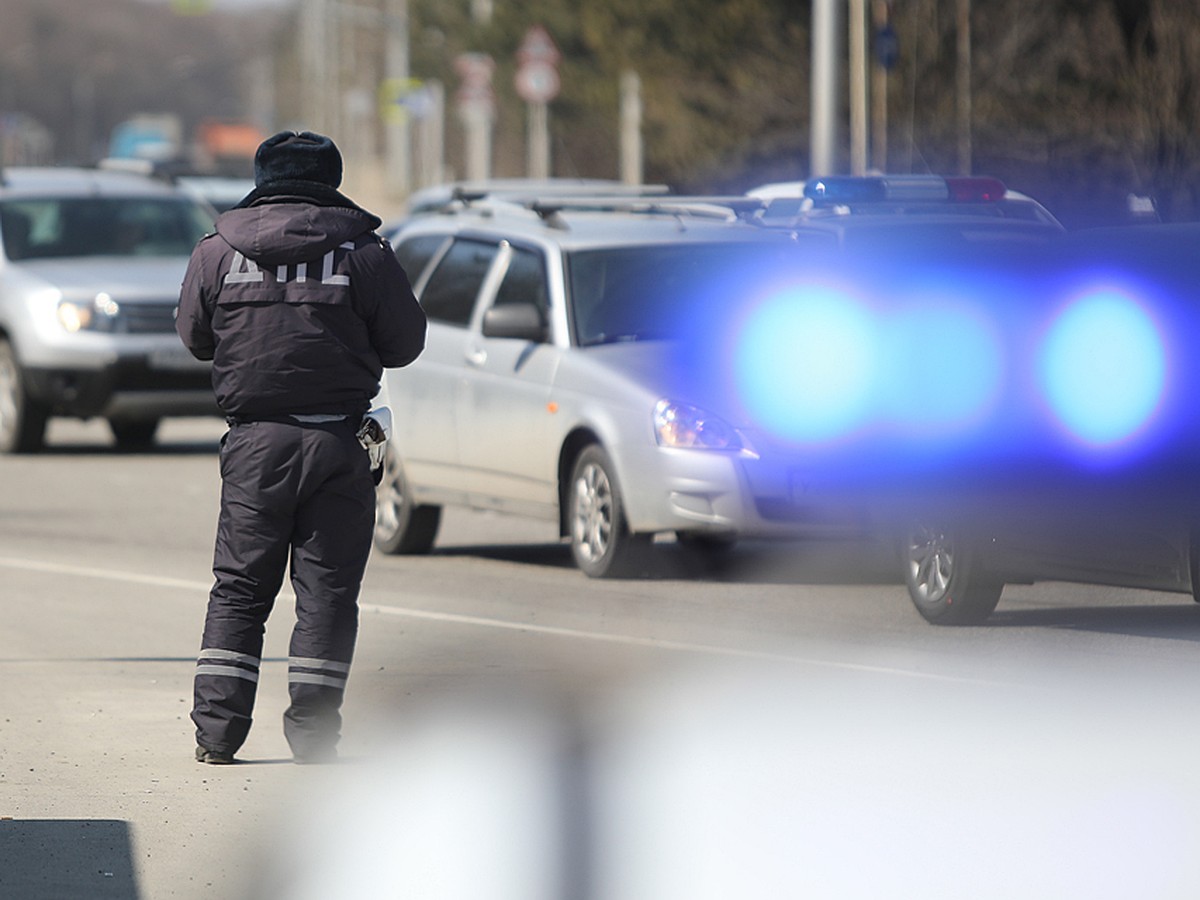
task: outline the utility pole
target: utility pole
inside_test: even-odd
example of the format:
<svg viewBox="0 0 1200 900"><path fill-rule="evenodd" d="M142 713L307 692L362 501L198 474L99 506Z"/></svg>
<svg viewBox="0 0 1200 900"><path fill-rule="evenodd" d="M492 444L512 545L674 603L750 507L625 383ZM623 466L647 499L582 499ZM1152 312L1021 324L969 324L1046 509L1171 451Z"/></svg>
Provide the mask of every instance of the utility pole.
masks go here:
<svg viewBox="0 0 1200 900"><path fill-rule="evenodd" d="M333 80L330 60L335 54L336 45L331 39L331 18L328 0L303 0L301 29L301 58L304 76L302 82L304 93L302 108L306 126L321 133L328 133L330 129L331 89Z"/></svg>
<svg viewBox="0 0 1200 900"><path fill-rule="evenodd" d="M876 41L876 63L872 69L871 97L873 110L871 131L872 145L872 164L878 171L888 172L888 94L889 70L895 63L897 52L895 34L890 25L890 0L872 0L872 31Z"/></svg>
<svg viewBox="0 0 1200 900"><path fill-rule="evenodd" d="M407 197L411 188L410 117L405 109L401 114L388 117L385 134L385 179L390 193L397 197ZM385 24L387 32L385 59L385 82L406 85L409 77L409 53L407 0L386 0Z"/></svg>
<svg viewBox="0 0 1200 900"><path fill-rule="evenodd" d="M640 185L643 181L643 154L641 128L642 122L642 103L640 78L637 72L628 69L620 76L620 167L621 181L628 185Z"/></svg>
<svg viewBox="0 0 1200 900"><path fill-rule="evenodd" d="M848 23L850 99L850 166L852 175L861 176L867 171L868 101L868 69L866 0L849 0L849 19Z"/></svg>
<svg viewBox="0 0 1200 900"><path fill-rule="evenodd" d="M810 141L810 176L832 175L836 170L838 86L839 43L838 10L842 0L813 0L812 23L812 51Z"/></svg>
<svg viewBox="0 0 1200 900"><path fill-rule="evenodd" d="M957 71L956 75L957 99L957 122L958 174L970 175L973 167L972 136L971 50L971 0L957 0Z"/></svg>

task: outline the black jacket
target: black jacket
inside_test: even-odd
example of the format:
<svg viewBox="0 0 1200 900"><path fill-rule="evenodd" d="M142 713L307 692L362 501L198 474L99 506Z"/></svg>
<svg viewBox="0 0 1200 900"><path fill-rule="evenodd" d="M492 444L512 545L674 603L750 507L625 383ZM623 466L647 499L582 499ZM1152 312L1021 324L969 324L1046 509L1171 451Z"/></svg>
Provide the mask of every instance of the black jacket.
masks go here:
<svg viewBox="0 0 1200 900"><path fill-rule="evenodd" d="M297 182L251 193L240 205L218 217L215 234L205 238L195 247L182 285L176 327L186 347L199 359L213 359L213 384L219 406L228 415L249 419L294 414L363 414L378 391L383 368L408 365L423 349L427 321L389 244L375 233L381 222L332 189Z"/></svg>

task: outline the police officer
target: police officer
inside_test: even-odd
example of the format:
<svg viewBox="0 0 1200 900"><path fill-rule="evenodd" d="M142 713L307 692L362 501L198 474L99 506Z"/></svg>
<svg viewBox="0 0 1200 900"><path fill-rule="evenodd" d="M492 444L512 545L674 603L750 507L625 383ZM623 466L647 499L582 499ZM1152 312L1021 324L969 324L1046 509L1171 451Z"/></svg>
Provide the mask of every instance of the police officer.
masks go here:
<svg viewBox="0 0 1200 900"><path fill-rule="evenodd" d="M374 480L366 451L356 435L379 388L383 368L409 365L423 349L427 321L389 244L375 233L382 221L339 193L342 157L330 138L308 132L282 132L263 141L255 156L255 189L234 208L218 217L215 231L196 245L182 285L176 327L187 348L199 359L212 360L215 396L230 425L220 444L221 502L214 552L214 576L193 688L198 762L231 763L250 730L266 623L288 567L297 603L288 661L289 702L283 730L297 763L334 760L341 724L340 710L357 634L357 599L371 544L374 519Z"/></svg>

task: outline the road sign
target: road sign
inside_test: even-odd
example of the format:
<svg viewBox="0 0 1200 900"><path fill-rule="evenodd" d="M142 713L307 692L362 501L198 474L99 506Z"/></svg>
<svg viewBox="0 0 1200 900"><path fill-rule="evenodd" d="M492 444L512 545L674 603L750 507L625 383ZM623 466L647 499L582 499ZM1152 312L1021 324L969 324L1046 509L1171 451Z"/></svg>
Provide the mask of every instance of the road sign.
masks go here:
<svg viewBox="0 0 1200 900"><path fill-rule="evenodd" d="M539 25L535 25L528 29L517 52L518 61L523 65L531 63L544 63L554 67L560 61L561 55L553 40L545 28Z"/></svg>
<svg viewBox="0 0 1200 900"><path fill-rule="evenodd" d="M535 25L528 30L517 53L519 65L513 82L519 96L529 104L545 104L558 95L561 85L557 67L561 55L547 31L541 25Z"/></svg>
<svg viewBox="0 0 1200 900"><path fill-rule="evenodd" d="M560 79L555 66L540 62L521 65L516 73L514 81L518 95L528 103L547 103L559 94L560 86Z"/></svg>
<svg viewBox="0 0 1200 900"><path fill-rule="evenodd" d="M491 56L479 53L462 53L455 59L455 66L462 80L456 94L456 99L460 112L468 116L490 117L494 114L495 99L491 81L495 66Z"/></svg>
<svg viewBox="0 0 1200 900"><path fill-rule="evenodd" d="M421 119L429 115L433 110L434 103L432 93L421 80L413 78L387 78L381 83L379 94L380 112L383 119L388 122L404 122L410 118Z"/></svg>

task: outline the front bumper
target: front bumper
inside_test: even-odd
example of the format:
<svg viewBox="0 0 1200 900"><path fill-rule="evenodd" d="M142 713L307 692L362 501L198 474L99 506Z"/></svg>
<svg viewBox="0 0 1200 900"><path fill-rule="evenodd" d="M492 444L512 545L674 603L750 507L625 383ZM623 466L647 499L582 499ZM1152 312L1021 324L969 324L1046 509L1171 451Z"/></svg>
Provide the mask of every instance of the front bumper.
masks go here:
<svg viewBox="0 0 1200 900"><path fill-rule="evenodd" d="M110 418L150 418L219 414L211 384L211 368L207 363L182 364L173 357L168 364L156 356L149 354L121 358L99 368L79 368L59 367L27 369L24 373L28 390L35 400L47 406L54 415L84 418L99 416Z"/></svg>
<svg viewBox="0 0 1200 900"><path fill-rule="evenodd" d="M626 511L631 529L637 532L685 531L693 533L752 538L845 537L867 534L872 528L872 512L855 499L814 485L792 466L767 463L750 453L665 448L655 446L646 448L622 477Z"/></svg>

